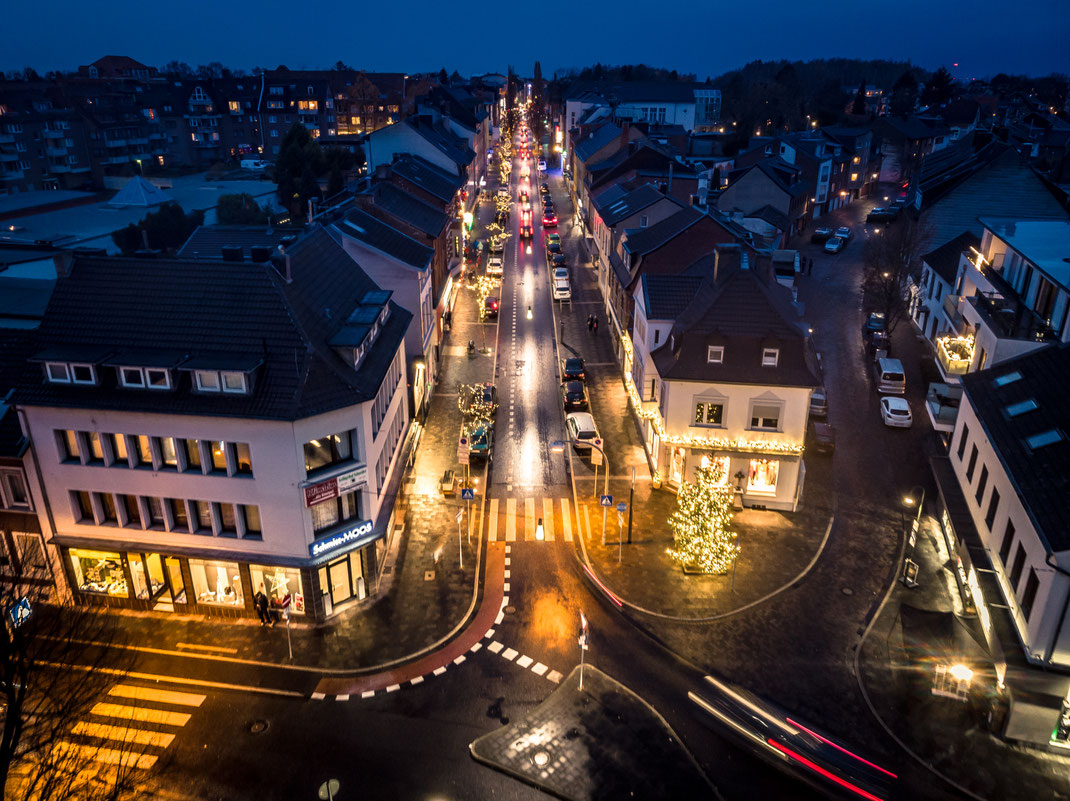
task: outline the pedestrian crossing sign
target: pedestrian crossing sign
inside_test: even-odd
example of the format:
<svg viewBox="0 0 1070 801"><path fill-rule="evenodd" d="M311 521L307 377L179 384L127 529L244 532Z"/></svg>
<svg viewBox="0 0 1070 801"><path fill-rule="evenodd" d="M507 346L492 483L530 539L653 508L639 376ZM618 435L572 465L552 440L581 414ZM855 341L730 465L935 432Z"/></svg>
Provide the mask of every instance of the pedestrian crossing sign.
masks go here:
<svg viewBox="0 0 1070 801"><path fill-rule="evenodd" d="M600 496L600 505L604 507L613 507L613 496L611 495L605 494Z"/></svg>
<svg viewBox="0 0 1070 801"><path fill-rule="evenodd" d="M461 492L461 496L462 500L470 501L474 499L474 490L471 488L463 488Z"/></svg>
<svg viewBox="0 0 1070 801"><path fill-rule="evenodd" d="M27 597L23 596L13 607L9 608L9 616L14 627L19 627L29 618L32 612L30 603Z"/></svg>

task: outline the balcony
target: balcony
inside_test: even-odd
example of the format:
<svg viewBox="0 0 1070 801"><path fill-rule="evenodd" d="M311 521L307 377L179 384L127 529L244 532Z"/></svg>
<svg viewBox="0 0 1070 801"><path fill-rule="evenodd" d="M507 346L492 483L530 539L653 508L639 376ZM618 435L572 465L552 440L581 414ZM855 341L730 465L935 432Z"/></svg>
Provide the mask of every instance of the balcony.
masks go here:
<svg viewBox="0 0 1070 801"><path fill-rule="evenodd" d="M13 144L15 140L13 134L0 132L0 144Z"/></svg>
<svg viewBox="0 0 1070 801"><path fill-rule="evenodd" d="M945 335L936 338L935 342L936 358L942 373L945 378L967 374L973 362L975 343L973 335L958 337L949 335Z"/></svg>
<svg viewBox="0 0 1070 801"><path fill-rule="evenodd" d="M994 293L977 295L967 298L968 302L977 312L982 321L993 331L997 338L1042 342L1054 340L1056 336L1050 324L1026 306L1016 297Z"/></svg>
<svg viewBox="0 0 1070 801"><path fill-rule="evenodd" d="M58 130L45 129L43 132L44 139L49 140L63 139L66 135L66 131Z"/></svg>
<svg viewBox="0 0 1070 801"><path fill-rule="evenodd" d="M0 151L0 163L7 163L19 161L19 157L18 153L8 152L4 152Z"/></svg>
<svg viewBox="0 0 1070 801"><path fill-rule="evenodd" d="M108 148L114 148L125 147L127 144L127 140L123 139L107 139L105 142L105 146Z"/></svg>
<svg viewBox="0 0 1070 801"><path fill-rule="evenodd" d="M148 145L149 141L147 137L138 137L136 138L132 138L127 140L128 144L132 146L144 145Z"/></svg>
<svg viewBox="0 0 1070 801"><path fill-rule="evenodd" d="M16 169L18 170L4 171L0 171L0 182L20 180L24 177L24 171Z"/></svg>
<svg viewBox="0 0 1070 801"><path fill-rule="evenodd" d="M48 172L54 174L59 174L70 173L72 170L71 166L65 163L61 164L49 163L48 168Z"/></svg>
<svg viewBox="0 0 1070 801"><path fill-rule="evenodd" d="M45 150L46 155L50 157L65 157L68 153L68 149L65 147L46 147Z"/></svg>
<svg viewBox="0 0 1070 801"><path fill-rule="evenodd" d="M925 403L926 411L935 430L948 433L953 432L962 394L962 386L952 386L942 383L931 383L927 390Z"/></svg>

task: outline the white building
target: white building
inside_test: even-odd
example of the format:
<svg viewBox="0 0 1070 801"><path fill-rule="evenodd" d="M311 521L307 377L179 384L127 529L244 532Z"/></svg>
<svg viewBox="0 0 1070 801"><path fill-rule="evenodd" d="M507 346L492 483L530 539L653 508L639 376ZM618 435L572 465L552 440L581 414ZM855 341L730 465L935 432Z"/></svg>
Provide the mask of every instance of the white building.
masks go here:
<svg viewBox="0 0 1070 801"><path fill-rule="evenodd" d="M739 268L738 253L734 264L726 258L713 259L709 271L699 275L644 275L637 293L632 337L634 356L626 384L644 426L644 445L660 479L672 488L693 477L695 468L718 460L724 467L725 482L734 486L744 507L796 510L806 472L802 456L812 391L820 385L811 346L791 303L790 292L754 270Z"/></svg>
<svg viewBox="0 0 1070 801"><path fill-rule="evenodd" d="M409 419L404 397L405 335L412 317L359 269L322 228L275 254L271 262L57 257L58 283L39 330L39 346L13 397L38 457L48 514L40 513L42 531L58 551L77 602L226 617L255 615L252 598L260 584L275 601L291 596L291 611L319 622L348 602L376 592L402 461L400 456Z"/></svg>
<svg viewBox="0 0 1070 801"><path fill-rule="evenodd" d="M939 519L957 566L956 573L966 605L976 610L1008 709L1002 732L1007 738L1070 746L1070 615L1070 439L1070 409L1066 402L1070 364L1070 346L1061 342L962 377L964 391L948 456L932 460L939 489Z"/></svg>

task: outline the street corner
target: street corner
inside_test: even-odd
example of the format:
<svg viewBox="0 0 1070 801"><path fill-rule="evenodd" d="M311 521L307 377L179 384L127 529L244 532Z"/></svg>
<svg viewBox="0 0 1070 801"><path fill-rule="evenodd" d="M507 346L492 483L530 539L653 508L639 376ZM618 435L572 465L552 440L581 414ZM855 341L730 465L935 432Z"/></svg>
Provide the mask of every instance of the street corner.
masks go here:
<svg viewBox="0 0 1070 801"><path fill-rule="evenodd" d="M480 737L470 744L471 755L477 761L556 796L577 801L630 798L661 799L721 797L666 721L639 696L595 667L576 667L542 703L507 726ZM660 765L656 776L644 768L648 764Z"/></svg>

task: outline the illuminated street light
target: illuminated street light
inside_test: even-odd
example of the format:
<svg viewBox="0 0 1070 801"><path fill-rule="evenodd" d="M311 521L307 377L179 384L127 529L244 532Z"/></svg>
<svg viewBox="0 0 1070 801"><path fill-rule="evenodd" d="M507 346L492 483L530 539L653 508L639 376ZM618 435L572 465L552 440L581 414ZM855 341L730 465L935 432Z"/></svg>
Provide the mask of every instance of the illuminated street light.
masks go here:
<svg viewBox="0 0 1070 801"><path fill-rule="evenodd" d="M960 682L968 683L972 680L974 673L970 668L962 664L955 664L948 671L953 678Z"/></svg>

